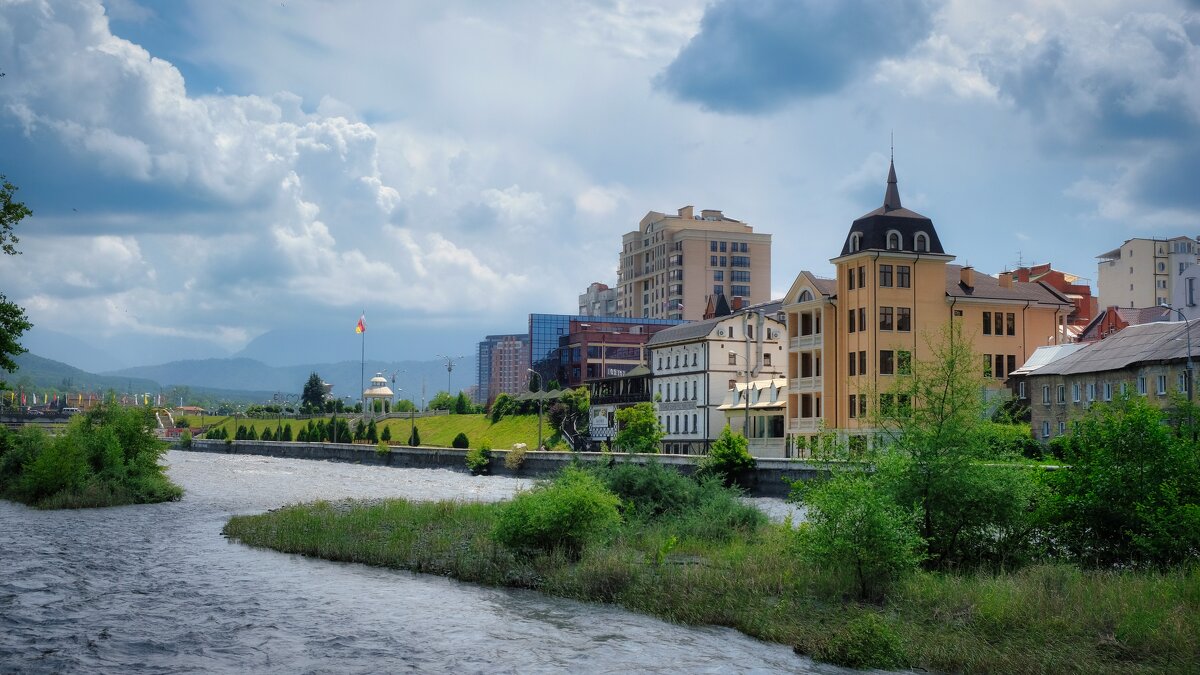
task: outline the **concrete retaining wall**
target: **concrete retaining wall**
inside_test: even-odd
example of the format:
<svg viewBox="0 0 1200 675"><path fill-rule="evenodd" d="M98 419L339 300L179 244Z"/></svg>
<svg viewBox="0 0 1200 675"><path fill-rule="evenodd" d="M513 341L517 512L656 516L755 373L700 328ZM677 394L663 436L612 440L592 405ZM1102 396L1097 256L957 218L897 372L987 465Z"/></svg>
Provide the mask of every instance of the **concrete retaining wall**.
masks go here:
<svg viewBox="0 0 1200 675"><path fill-rule="evenodd" d="M296 459L332 461L403 468L439 468L467 472L465 457L467 450L450 448L393 446L387 454L380 455L371 445L291 442L253 441L233 441L194 439L190 451L230 454L244 454ZM601 462L609 460L644 462L653 460L689 475L694 468L697 457L677 455L640 455L528 451L518 472L509 471L503 464L508 450L492 450L491 475L534 477L553 474L576 458L585 462ZM790 487L783 480L808 480L828 472L828 467L824 463L790 459L757 459L757 469L742 476L740 481L753 496L785 497Z"/></svg>

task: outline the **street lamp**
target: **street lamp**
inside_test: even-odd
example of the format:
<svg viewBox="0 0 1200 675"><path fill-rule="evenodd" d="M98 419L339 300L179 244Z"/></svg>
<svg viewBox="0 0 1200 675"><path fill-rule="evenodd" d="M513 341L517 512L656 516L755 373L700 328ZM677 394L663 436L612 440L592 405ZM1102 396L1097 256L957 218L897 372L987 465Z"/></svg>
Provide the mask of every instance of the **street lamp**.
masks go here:
<svg viewBox="0 0 1200 675"><path fill-rule="evenodd" d="M541 380L539 375L539 391L535 393L538 395L538 450L542 450L543 436L542 418L543 410L543 401L541 389ZM538 373L531 368L527 368L528 372L538 377Z"/></svg>
<svg viewBox="0 0 1200 675"><path fill-rule="evenodd" d="M1194 400L1193 389L1193 361L1191 349L1190 334L1190 322L1186 316L1182 311L1164 303L1160 306L1170 311L1176 312L1185 324L1185 333L1187 356L1186 370L1187 372L1187 381L1186 385L1187 391L1187 397L1190 402Z"/></svg>
<svg viewBox="0 0 1200 675"><path fill-rule="evenodd" d="M750 396L750 367L748 353L746 357L742 357L730 349L729 355L735 359L739 358L743 358L745 365L745 370L743 372L745 376L745 394L746 398L743 434L749 440ZM748 342L747 344L747 352L749 351Z"/></svg>
<svg viewBox="0 0 1200 675"><path fill-rule="evenodd" d="M456 364L456 360L461 360L463 356L454 356L454 357L442 355L438 355L437 357L444 360L447 371L447 393L452 395L451 384L451 373Z"/></svg>

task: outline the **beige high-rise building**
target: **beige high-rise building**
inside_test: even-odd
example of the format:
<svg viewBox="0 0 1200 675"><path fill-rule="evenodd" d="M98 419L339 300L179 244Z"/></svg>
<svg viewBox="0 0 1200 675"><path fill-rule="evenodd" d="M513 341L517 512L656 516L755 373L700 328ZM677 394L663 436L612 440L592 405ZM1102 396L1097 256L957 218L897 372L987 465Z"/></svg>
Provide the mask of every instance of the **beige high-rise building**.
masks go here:
<svg viewBox="0 0 1200 675"><path fill-rule="evenodd" d="M700 320L703 316L709 295L720 294L731 300L740 296L745 304L757 304L770 300L771 258L771 234L755 233L748 224L727 217L719 210L702 210L697 216L692 206L684 206L674 216L652 211L640 220L639 229L623 235L617 290L617 315L626 317Z"/></svg>
<svg viewBox="0 0 1200 675"><path fill-rule="evenodd" d="M1097 280L1100 310L1108 307L1137 308L1153 307L1169 302L1173 295L1176 280L1187 266L1200 262L1200 247L1195 239L1184 235L1167 239L1136 238L1127 240L1119 247L1099 256Z"/></svg>

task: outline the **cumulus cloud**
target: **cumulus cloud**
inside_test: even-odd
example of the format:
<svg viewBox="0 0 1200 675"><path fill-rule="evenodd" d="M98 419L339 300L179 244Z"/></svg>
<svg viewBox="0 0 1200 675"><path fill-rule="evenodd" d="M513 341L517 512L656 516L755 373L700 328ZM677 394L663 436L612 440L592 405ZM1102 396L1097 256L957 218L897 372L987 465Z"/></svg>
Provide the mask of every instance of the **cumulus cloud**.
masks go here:
<svg viewBox="0 0 1200 675"><path fill-rule="evenodd" d="M905 54L929 33L931 16L930 3L923 0L825 2L821 0L755 0L748 2L724 0L708 7L698 32L657 80L660 87L677 97L719 112L754 113L772 110L796 99L834 93L874 66L882 59Z"/></svg>

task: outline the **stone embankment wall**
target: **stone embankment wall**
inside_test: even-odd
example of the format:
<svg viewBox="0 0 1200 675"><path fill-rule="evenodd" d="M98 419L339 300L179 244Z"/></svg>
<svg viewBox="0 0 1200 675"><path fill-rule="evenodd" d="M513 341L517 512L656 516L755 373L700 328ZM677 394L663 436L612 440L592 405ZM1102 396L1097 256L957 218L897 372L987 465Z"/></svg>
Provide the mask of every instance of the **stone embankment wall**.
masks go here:
<svg viewBox="0 0 1200 675"><path fill-rule="evenodd" d="M194 439L190 451L232 454L245 454L297 459L332 461L405 468L440 468L467 472L465 457L467 450L450 448L393 446L387 454L379 454L373 445L263 441L233 441ZM641 455L528 451L519 471L510 471L504 465L505 450L492 450L491 475L534 477L553 474L577 457L583 462L602 462L613 456L618 461L644 462L654 460L690 475L694 468L697 457L677 455ZM826 473L829 469L824 463L801 460L759 458L757 469L741 477L741 484L749 486L748 492L754 496L785 497L790 489L785 480L808 480Z"/></svg>

